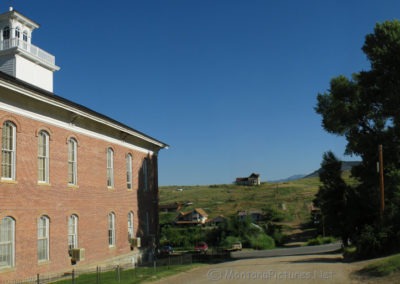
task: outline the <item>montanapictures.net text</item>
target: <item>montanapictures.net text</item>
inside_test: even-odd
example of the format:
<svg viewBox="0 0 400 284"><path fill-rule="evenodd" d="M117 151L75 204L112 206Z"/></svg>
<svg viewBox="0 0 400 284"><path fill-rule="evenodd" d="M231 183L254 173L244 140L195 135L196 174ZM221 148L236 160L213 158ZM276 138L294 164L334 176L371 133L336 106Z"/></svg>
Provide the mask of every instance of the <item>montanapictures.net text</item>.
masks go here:
<svg viewBox="0 0 400 284"><path fill-rule="evenodd" d="M332 280L335 272L327 271L322 271L318 270L310 271L275 271L271 270L265 271L236 271L232 269L212 269L207 272L208 279L213 281L224 280L305 280L310 279Z"/></svg>

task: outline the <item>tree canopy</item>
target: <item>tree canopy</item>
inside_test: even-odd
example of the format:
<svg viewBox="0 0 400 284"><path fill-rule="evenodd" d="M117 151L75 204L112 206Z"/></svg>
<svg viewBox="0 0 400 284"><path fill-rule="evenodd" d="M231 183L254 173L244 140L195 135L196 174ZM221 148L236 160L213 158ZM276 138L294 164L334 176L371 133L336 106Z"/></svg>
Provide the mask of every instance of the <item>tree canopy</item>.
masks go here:
<svg viewBox="0 0 400 284"><path fill-rule="evenodd" d="M357 208L352 211L357 217L351 219L353 229L351 233L355 242L368 233L386 231L385 235L379 234L379 239L382 244L381 251L386 251L392 242L400 241L400 225L393 225L394 220L400 220L400 203L396 203L400 195L400 23L397 19L376 24L373 33L367 35L362 49L370 62L371 70L364 70L353 74L351 78L340 76L331 79L329 91L317 95L316 112L322 116L322 126L327 132L345 137L347 141L345 154L360 156L363 162L352 170L352 174L360 183L354 190ZM379 145L383 145L386 191L386 201L387 207L383 220L379 220L379 177L376 169ZM337 184L337 188L341 188L341 184Z"/></svg>

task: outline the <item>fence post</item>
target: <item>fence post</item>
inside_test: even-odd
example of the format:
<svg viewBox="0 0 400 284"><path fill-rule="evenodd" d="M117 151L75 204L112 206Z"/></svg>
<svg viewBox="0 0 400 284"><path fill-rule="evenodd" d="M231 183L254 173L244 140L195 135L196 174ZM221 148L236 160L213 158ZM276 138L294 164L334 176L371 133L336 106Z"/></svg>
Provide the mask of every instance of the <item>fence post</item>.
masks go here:
<svg viewBox="0 0 400 284"><path fill-rule="evenodd" d="M116 269L117 279L119 283L120 281L120 267L121 266L117 265Z"/></svg>
<svg viewBox="0 0 400 284"><path fill-rule="evenodd" d="M72 273L72 284L75 284L75 271L73 268Z"/></svg>
<svg viewBox="0 0 400 284"><path fill-rule="evenodd" d="M40 276L38 272L37 277L37 284L40 284Z"/></svg>
<svg viewBox="0 0 400 284"><path fill-rule="evenodd" d="M97 266L96 269L96 284L100 284L100 273L99 266Z"/></svg>
<svg viewBox="0 0 400 284"><path fill-rule="evenodd" d="M135 263L134 266L134 277L136 280L137 276L137 271L139 267L139 263Z"/></svg>

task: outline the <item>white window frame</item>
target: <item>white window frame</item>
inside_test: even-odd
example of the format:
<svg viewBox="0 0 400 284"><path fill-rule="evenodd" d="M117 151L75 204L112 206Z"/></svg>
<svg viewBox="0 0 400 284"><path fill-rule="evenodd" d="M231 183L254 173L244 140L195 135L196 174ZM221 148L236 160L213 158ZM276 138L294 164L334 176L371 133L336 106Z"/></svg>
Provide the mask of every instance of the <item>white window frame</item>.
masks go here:
<svg viewBox="0 0 400 284"><path fill-rule="evenodd" d="M44 132L43 130L39 132L38 137L38 182L41 183L49 183L49 164L50 160L49 153L49 135L45 130Z"/></svg>
<svg viewBox="0 0 400 284"><path fill-rule="evenodd" d="M108 239L109 247L115 247L116 241L115 236L115 214L112 212L108 214Z"/></svg>
<svg viewBox="0 0 400 284"><path fill-rule="evenodd" d="M77 185L77 142L74 138L70 138L68 142L68 184L73 185Z"/></svg>
<svg viewBox="0 0 400 284"><path fill-rule="evenodd" d="M48 217L44 215L38 219L37 228L38 243L37 244L38 261L41 262L48 261L49 259L49 229L50 221Z"/></svg>
<svg viewBox="0 0 400 284"><path fill-rule="evenodd" d="M77 215L73 214L69 216L68 223L68 249L70 254L71 252L71 250L77 248L78 248L78 232L79 226L78 228L79 219Z"/></svg>
<svg viewBox="0 0 400 284"><path fill-rule="evenodd" d="M109 188L113 188L114 186L114 152L112 148L108 148L107 151L107 187Z"/></svg>
<svg viewBox="0 0 400 284"><path fill-rule="evenodd" d="M10 217L5 217L0 220L0 270L2 269L11 268L15 266L15 220Z"/></svg>
<svg viewBox="0 0 400 284"><path fill-rule="evenodd" d="M132 239L133 237L134 239L134 214L131 210L128 214L128 240Z"/></svg>
<svg viewBox="0 0 400 284"><path fill-rule="evenodd" d="M16 127L14 123L10 121L3 122L2 137L2 157L1 180L15 180L16 172ZM7 170L7 176L5 173ZM7 140L12 140L8 142ZM9 160L7 161L7 156Z"/></svg>
<svg viewBox="0 0 400 284"><path fill-rule="evenodd" d="M20 37L21 31L20 33L20 28L18 27L16 27L15 32L15 38L19 39Z"/></svg>
<svg viewBox="0 0 400 284"><path fill-rule="evenodd" d="M132 165L132 156L131 154L127 154L126 159L126 169L127 185L127 189L132 190L133 186L133 182Z"/></svg>
<svg viewBox="0 0 400 284"><path fill-rule="evenodd" d="M26 30L24 31L23 32L23 41L26 42L28 41L28 34Z"/></svg>

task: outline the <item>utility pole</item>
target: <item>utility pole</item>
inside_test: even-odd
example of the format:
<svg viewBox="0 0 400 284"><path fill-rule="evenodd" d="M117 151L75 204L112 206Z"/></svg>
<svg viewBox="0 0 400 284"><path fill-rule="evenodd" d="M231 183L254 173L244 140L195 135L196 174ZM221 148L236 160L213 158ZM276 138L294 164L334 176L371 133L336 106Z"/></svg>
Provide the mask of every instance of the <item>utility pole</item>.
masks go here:
<svg viewBox="0 0 400 284"><path fill-rule="evenodd" d="M383 150L382 145L383 144L379 145L379 165L380 183L380 216L382 220L384 209L384 183L383 164Z"/></svg>

